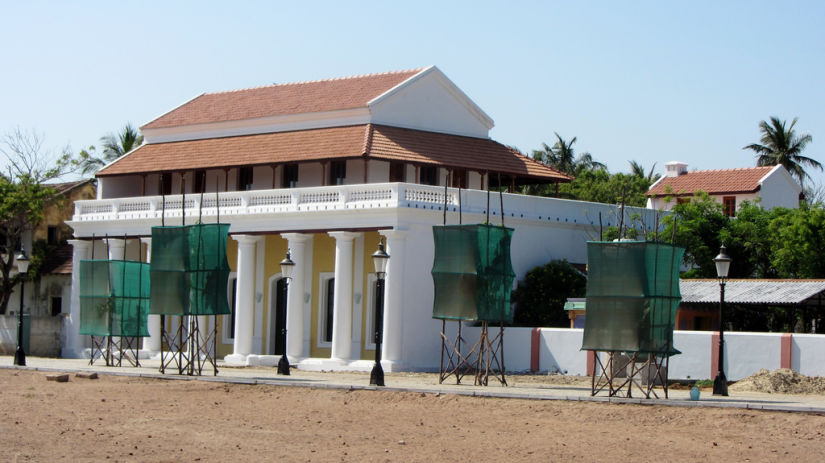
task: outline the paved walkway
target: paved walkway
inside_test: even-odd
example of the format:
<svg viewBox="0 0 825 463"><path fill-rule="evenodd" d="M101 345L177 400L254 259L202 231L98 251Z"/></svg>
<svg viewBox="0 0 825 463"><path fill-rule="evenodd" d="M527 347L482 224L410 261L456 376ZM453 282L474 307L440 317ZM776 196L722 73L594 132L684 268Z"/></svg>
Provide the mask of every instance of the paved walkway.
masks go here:
<svg viewBox="0 0 825 463"><path fill-rule="evenodd" d="M692 407L712 407L816 413L825 414L825 395L806 395L772 394L732 391L729 397L713 397L709 391L703 391L699 401L690 401L688 389L670 389L668 399L609 398L605 394L591 398L589 382L577 380L567 384L556 384L563 378L540 375L507 375L508 386L504 387L491 377L489 387L472 386L473 377L465 377L461 385L450 383L438 384L438 376L434 373L387 373L385 377L386 387L380 388L369 385L369 374L352 372L318 372L293 369L290 376L278 376L275 368L255 367L230 367L218 362L219 374L214 376L211 369L204 369L202 377L159 373L160 360L141 360L142 367L107 367L100 362L90 367L87 359L59 359L35 357L27 357L27 367L14 367L12 356L0 356L0 368L8 369L15 368L72 373L93 371L101 374L186 380L215 381L242 384L264 384L280 386L307 387L335 389L351 389L401 391L434 394L453 394L484 397L603 402Z"/></svg>

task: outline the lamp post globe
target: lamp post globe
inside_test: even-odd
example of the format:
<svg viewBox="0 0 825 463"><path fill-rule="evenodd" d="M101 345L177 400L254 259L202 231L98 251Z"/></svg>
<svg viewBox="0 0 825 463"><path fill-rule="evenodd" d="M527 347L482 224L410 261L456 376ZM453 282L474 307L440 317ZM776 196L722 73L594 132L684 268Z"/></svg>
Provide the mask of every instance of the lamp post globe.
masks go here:
<svg viewBox="0 0 825 463"><path fill-rule="evenodd" d="M21 245L20 251L15 257L17 269L21 277L21 287L19 311L18 310L17 343L14 359L14 365L21 366L26 366L26 355L23 346L23 318L24 304L25 282L26 274L28 270L29 263L29 259Z"/></svg>
<svg viewBox="0 0 825 463"><path fill-rule="evenodd" d="M717 375L714 380L713 389L713 395L728 396L728 392L727 381L724 369L724 309L725 287L732 259L726 254L726 247L722 243L719 254L713 260L716 266L717 276L720 286L719 321L718 367Z"/></svg>
<svg viewBox="0 0 825 463"><path fill-rule="evenodd" d="M370 377L370 384L377 386L385 386L383 368L381 364L383 328L384 287L386 272L390 255L385 252L383 240L379 242L379 249L371 255L373 260L377 279L376 284L374 324L375 362Z"/></svg>
<svg viewBox="0 0 825 463"><path fill-rule="evenodd" d="M296 263L292 261L289 249L288 248L285 258L280 262L281 274L284 280L283 291L283 300L285 305L287 305L288 289L289 283L293 276ZM286 338L287 336L286 321L285 319L281 329L281 336L279 348L281 353L281 357L278 364L277 373L283 375L290 375L290 366L286 350Z"/></svg>

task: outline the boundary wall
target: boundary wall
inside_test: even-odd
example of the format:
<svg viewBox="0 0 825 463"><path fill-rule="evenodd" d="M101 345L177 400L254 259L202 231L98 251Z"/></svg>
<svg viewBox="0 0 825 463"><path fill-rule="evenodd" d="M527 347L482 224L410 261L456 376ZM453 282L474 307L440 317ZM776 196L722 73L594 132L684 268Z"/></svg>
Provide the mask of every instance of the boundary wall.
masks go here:
<svg viewBox="0 0 825 463"><path fill-rule="evenodd" d="M762 369L790 368L806 376L825 376L825 360L821 357L825 349L825 334L725 332L725 372L730 381L740 380ZM512 372L555 373L577 375L591 375L595 361L592 353L580 350L583 333L583 329L555 328L505 328L504 361L506 370ZM718 352L718 332L702 331L674 331L674 347L683 353L671 357L668 375L670 379L712 379L716 376ZM478 327L467 327L464 332L468 342L478 337Z"/></svg>

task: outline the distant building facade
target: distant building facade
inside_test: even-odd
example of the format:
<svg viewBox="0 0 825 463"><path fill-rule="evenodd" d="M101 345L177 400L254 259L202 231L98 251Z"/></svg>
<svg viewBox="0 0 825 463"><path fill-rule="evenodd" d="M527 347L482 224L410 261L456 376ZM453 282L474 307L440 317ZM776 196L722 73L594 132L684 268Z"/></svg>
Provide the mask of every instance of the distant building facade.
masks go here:
<svg viewBox="0 0 825 463"><path fill-rule="evenodd" d="M735 216L736 211L744 201L756 202L765 209L771 209L775 207L798 208L802 188L782 165L731 169L692 171L688 172L686 162L667 162L665 175L652 185L647 193L647 208L661 210L671 210L675 204L689 201L697 192L702 191L723 205L727 216Z"/></svg>

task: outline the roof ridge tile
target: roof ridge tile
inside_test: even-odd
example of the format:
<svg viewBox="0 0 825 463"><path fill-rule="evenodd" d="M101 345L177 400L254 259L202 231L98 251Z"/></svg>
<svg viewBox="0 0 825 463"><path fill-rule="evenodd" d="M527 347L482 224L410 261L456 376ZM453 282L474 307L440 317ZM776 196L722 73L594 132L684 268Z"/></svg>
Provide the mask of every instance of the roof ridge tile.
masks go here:
<svg viewBox="0 0 825 463"><path fill-rule="evenodd" d="M341 81L376 77L394 75L415 72L420 72L428 68L425 67L402 70L390 71L375 73L370 73L358 75L301 81L297 81L281 83L275 83L267 85L262 85L235 89L222 91L204 93L201 95L218 95L234 93L268 88L310 84Z"/></svg>

